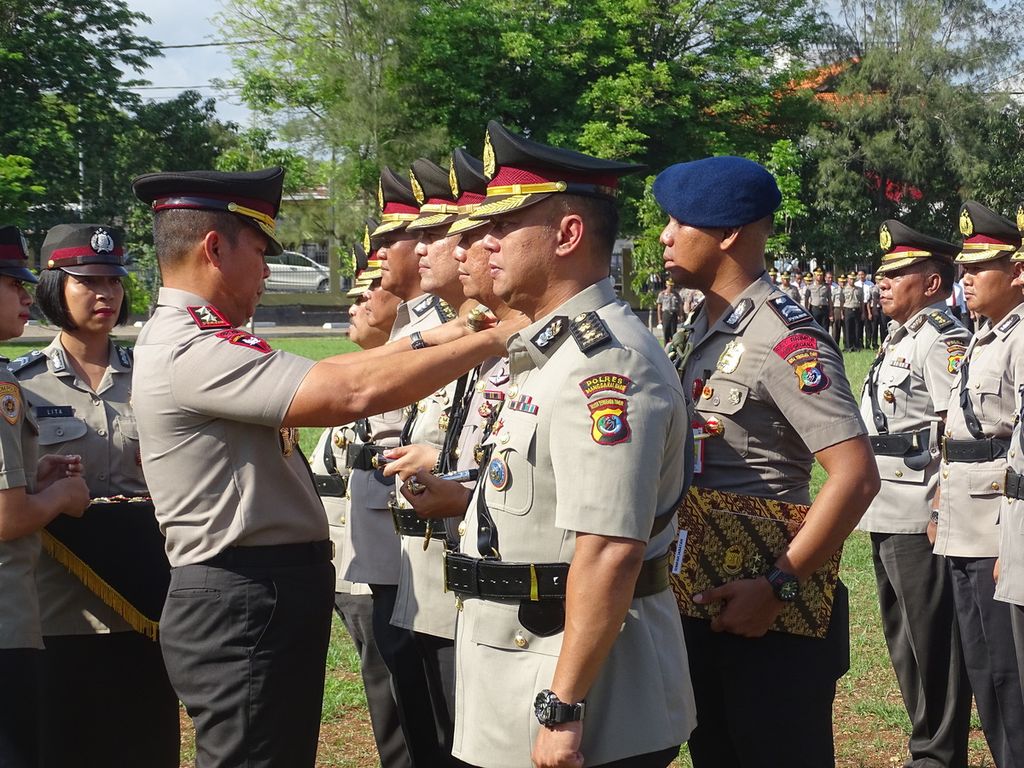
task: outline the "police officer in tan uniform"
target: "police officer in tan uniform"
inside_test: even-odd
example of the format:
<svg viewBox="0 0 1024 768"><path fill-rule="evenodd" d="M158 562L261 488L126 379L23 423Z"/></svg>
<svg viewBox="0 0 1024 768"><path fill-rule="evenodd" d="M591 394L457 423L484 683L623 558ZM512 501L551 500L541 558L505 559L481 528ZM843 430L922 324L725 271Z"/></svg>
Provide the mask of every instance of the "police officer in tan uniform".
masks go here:
<svg viewBox="0 0 1024 768"><path fill-rule="evenodd" d="M863 309L863 292L861 286L856 285L856 273L851 272L846 275L846 283L842 290L843 304L843 328L845 339L845 351L857 351L861 348L860 333L860 320Z"/></svg>
<svg viewBox="0 0 1024 768"><path fill-rule="evenodd" d="M996 765L1024 765L1024 704L1013 647L1009 605L994 600L993 570L999 547L999 514L1007 467L1007 450L1017 408L1017 388L1024 379L1024 310L1020 290L1011 284L1015 268L1009 258L1021 243L1014 223L972 200L962 205L958 222L965 241L956 261L963 265L965 293L970 311L988 319L974 335L961 362L948 406L940 478L934 553L946 556L950 565L965 661L983 729Z"/></svg>
<svg viewBox="0 0 1024 768"><path fill-rule="evenodd" d="M0 366L0 480L0 680L0 764L12 768L37 768L40 755L38 716L42 635L34 572L40 553L40 529L60 514L80 516L88 503L88 488L81 476L82 465L77 457L45 457L37 463L37 423L17 381L4 360ZM22 335L32 300L22 284L38 282L29 270L26 243L19 230L12 226L0 227L0 339L7 340Z"/></svg>
<svg viewBox="0 0 1024 768"><path fill-rule="evenodd" d="M36 293L39 307L60 332L43 352L36 351L10 364L28 397L39 425L39 444L48 452L82 456L91 497L148 496L141 465L135 418L129 404L133 361L130 350L112 342L108 334L128 317L128 300L120 281L126 274L121 231L114 227L91 224L61 224L48 231L41 249L42 271ZM130 763L178 768L180 747L178 699L169 683L157 643L134 630L125 619L84 586L69 570L44 552L39 561L36 574L45 647L42 766L107 766L113 753ZM138 547L141 543L124 534L121 540L103 540L113 550Z"/></svg>
<svg viewBox="0 0 1024 768"><path fill-rule="evenodd" d="M808 285L806 292L806 300L805 307L810 313L815 321L824 329L828 331L832 297L831 286L825 284L823 271L817 267L813 273L813 282Z"/></svg>
<svg viewBox="0 0 1024 768"><path fill-rule="evenodd" d="M891 219L880 226L880 244L884 253L878 273L881 304L893 320L880 352L870 369L862 390L861 413L868 427L882 482L881 488L858 527L870 533L883 630L911 724L908 766L966 766L971 695L964 666L948 567L945 557L934 555L926 532L938 479L940 438L952 383L970 337L968 330L946 312L945 300L951 291L956 269L952 260L960 250L957 246L923 234Z"/></svg>
<svg viewBox="0 0 1024 768"><path fill-rule="evenodd" d="M296 447L297 425L330 426L399 407L435 389L454 373L468 370L500 347L508 328L463 337L459 327L441 328L418 339L422 348L457 337L442 349L413 349L409 341L316 362L277 351L239 328L253 313L268 272L263 255L281 251L273 222L281 199L282 168L239 174L204 171L148 174L134 180L135 193L155 209L154 236L164 282L156 311L137 341L133 394L144 468L172 567L170 589L161 620L161 644L171 681L197 727L197 765L311 766L315 759L335 578L326 518L305 460ZM406 377L376 376L383 364L405 371Z"/></svg>
<svg viewBox="0 0 1024 768"><path fill-rule="evenodd" d="M781 275L780 289L796 303L802 305L802 293L800 289L797 285L791 284L791 276L789 272L783 272Z"/></svg>
<svg viewBox="0 0 1024 768"><path fill-rule="evenodd" d="M1024 478L1024 425L1021 417L1024 407L1020 397L1022 383L1016 382L1018 394L1018 414L1010 440L1007 459L1008 467L1000 515L1000 527L999 557L996 570L997 580L995 599L1009 604L1019 677L1024 688ZM1013 283L1019 290L1024 291L1024 254L1019 249L1010 259L1014 262ZM1017 225L1020 233L1024 235L1024 203L1017 210Z"/></svg>
<svg viewBox="0 0 1024 768"><path fill-rule="evenodd" d="M849 667L847 592L837 585L829 627L823 639L766 631L803 582L840 548L878 489L878 475L858 409L847 382L839 349L806 311L768 282L764 275L764 248L781 196L773 176L761 166L743 158L715 157L669 167L654 180L653 195L671 219L661 235L667 268L680 282L700 288L708 298L694 320L690 353L684 363L683 390L694 397L695 429L708 436L699 442L694 483L698 487L811 505L803 527L761 577L737 579L693 597L699 603L722 602L720 614L712 620L683 619L697 703L697 727L688 745L694 766L821 766L833 764L832 708L836 682ZM810 468L815 458L829 475L812 504L809 492ZM778 718L800 726L786 728Z"/></svg>
<svg viewBox="0 0 1024 768"><path fill-rule="evenodd" d="M542 145L517 137L492 120L485 141L484 164L489 181L487 201L469 216L494 222L484 239L496 294L534 321L509 342L511 380L497 425L486 442L485 473L470 504L460 551L446 557L447 588L460 596L462 606L457 626L457 715L454 755L470 764L499 768L529 765L668 766L694 725L687 666L673 598L668 588L665 552L673 536L671 513L688 482L690 444L684 399L675 374L657 341L616 296L607 272L617 221L614 199L618 178L639 168Z"/></svg>

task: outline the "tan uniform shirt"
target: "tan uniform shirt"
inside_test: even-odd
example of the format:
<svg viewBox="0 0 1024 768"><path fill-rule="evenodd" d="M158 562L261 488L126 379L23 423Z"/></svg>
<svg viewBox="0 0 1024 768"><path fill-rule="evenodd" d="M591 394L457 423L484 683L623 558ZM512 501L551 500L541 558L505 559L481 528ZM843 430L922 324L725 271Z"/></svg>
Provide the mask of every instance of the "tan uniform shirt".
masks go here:
<svg viewBox="0 0 1024 768"><path fill-rule="evenodd" d="M833 283L830 288L831 294L831 304L834 315L834 310L841 310L845 306L844 301L844 288L839 286L837 283Z"/></svg>
<svg viewBox="0 0 1024 768"><path fill-rule="evenodd" d="M264 340L232 327L201 297L181 290L161 288L156 312L143 329L136 344L133 398L145 472L172 567L203 562L230 546L258 546L327 540L329 527L305 460L279 428L295 393L314 361L272 349Z"/></svg>
<svg viewBox="0 0 1024 768"><path fill-rule="evenodd" d="M678 378L657 341L615 295L607 280L589 287L509 341L511 379L499 426L489 439L496 448L476 494L484 493L498 532L501 557L508 562L572 562L577 531L648 541L655 516L670 512L682 493L687 465L688 421ZM469 763L487 768L519 768L530 765L530 751L539 727L531 705L537 692L550 686L564 635L540 637L519 623L517 602L465 599L456 638L456 718L453 755ZM589 765L671 747L686 740L696 721L679 615L670 589L654 595L633 600L617 639L588 695L581 749ZM462 552L478 557L475 495L461 542ZM676 532L671 524L648 543L645 558L663 555ZM575 337L585 338L582 322L598 333L606 326L609 338L585 352Z"/></svg>
<svg viewBox="0 0 1024 768"><path fill-rule="evenodd" d="M454 595L443 591L442 555L444 548L444 536L432 537L424 550L425 538L402 536L400 572L395 606L391 621L395 626L449 639L454 638L455 610ZM428 444L440 449L444 441L449 410L453 403L455 386L452 382L412 406L417 413L407 444ZM392 332L392 338L401 338L440 324L451 316L451 311L441 299L428 294L399 307L399 317ZM396 478L394 489L397 504L405 509L411 507L399 490L401 480Z"/></svg>
<svg viewBox="0 0 1024 768"><path fill-rule="evenodd" d="M868 532L909 534L926 532L932 501L938 484L940 419L938 415L947 409L954 378L970 338L969 331L946 313L943 301L922 309L903 325L893 322L879 354L882 361L870 376L875 382L878 408L885 417L888 434L917 432L924 429L930 429L930 439L926 447L932 457L931 463L919 470L909 467L902 456L877 455L876 460L882 482L881 488L857 527ZM862 389L861 414L871 435L880 434L875 424L866 381Z"/></svg>
<svg viewBox="0 0 1024 768"><path fill-rule="evenodd" d="M968 346L951 393L946 420L946 435L957 440L974 439L967 428L959 397L960 380L967 368L967 388L977 418L986 437L1009 438L1020 405L1016 387L1024 378L1024 304L1020 304L994 327L989 322L980 327ZM999 547L998 521L1007 464L1005 458L973 463L953 463L941 461L939 519L934 553L948 556L985 558L997 556Z"/></svg>
<svg viewBox="0 0 1024 768"><path fill-rule="evenodd" d="M15 361L12 365L30 402L39 425L39 443L43 453L81 455L91 497L148 495L142 470L137 428L130 404L132 357L127 348L110 343L108 367L96 392L75 373L58 336L44 351L26 359L25 364ZM85 634L130 631L129 624L90 591L64 567L43 552L36 574L44 636Z"/></svg>
<svg viewBox="0 0 1024 768"><path fill-rule="evenodd" d="M796 303L801 304L803 303L802 292L799 288L792 284L785 286L780 286L780 288L784 294L788 296Z"/></svg>
<svg viewBox="0 0 1024 768"><path fill-rule="evenodd" d="M1000 572L995 591L995 599L1024 606L1024 500L1013 499L1002 497L999 521L999 550ZM1011 436L1011 443L1007 458L1008 464L1018 474L1024 475L1024 437L1022 437L1022 424L1019 411L1018 417ZM1019 394L1024 383L1018 380L1017 385Z"/></svg>
<svg viewBox="0 0 1024 768"><path fill-rule="evenodd" d="M779 498L792 503L809 504L809 482L814 453L866 432L844 370L842 357L833 340L806 312L763 278L754 281L710 330L705 310L696 317L693 349L686 362L683 387L692 394L700 428L718 423L723 433L700 441L697 452L701 471L695 475L695 485L752 496Z"/></svg>
<svg viewBox="0 0 1024 768"><path fill-rule="evenodd" d="M36 532L14 540L0 543L0 649L43 648L40 619L34 571L40 554L41 542L40 533ZM0 358L0 448L0 490L24 487L30 494L34 488L37 464L37 426L15 377L7 368L7 361Z"/></svg>
<svg viewBox="0 0 1024 768"><path fill-rule="evenodd" d="M810 284L807 289L808 306L819 307L829 306L831 299L831 294L830 287L823 283L815 283Z"/></svg>
<svg viewBox="0 0 1024 768"><path fill-rule="evenodd" d="M863 303L863 293L861 288L855 285L847 285L841 289L842 298L842 302L844 309L848 309L859 310Z"/></svg>

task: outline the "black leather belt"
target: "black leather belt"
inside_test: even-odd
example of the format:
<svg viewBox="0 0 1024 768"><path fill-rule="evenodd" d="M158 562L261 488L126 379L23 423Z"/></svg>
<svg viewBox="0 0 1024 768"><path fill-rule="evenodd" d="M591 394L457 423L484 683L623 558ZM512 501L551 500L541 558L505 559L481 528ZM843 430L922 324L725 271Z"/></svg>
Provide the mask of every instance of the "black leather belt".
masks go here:
<svg viewBox="0 0 1024 768"><path fill-rule="evenodd" d="M1007 467L1004 484L1004 496L1019 500L1024 499L1024 477L1013 470Z"/></svg>
<svg viewBox="0 0 1024 768"><path fill-rule="evenodd" d="M345 497L348 485L346 478L338 474L330 474L326 475L314 474L315 489L320 497Z"/></svg>
<svg viewBox="0 0 1024 768"><path fill-rule="evenodd" d="M443 522L422 518L411 508L400 507L396 502L389 502L389 508L392 514L395 530L398 535L431 539L435 535L444 540L444 529Z"/></svg>
<svg viewBox="0 0 1024 768"><path fill-rule="evenodd" d="M930 429L925 428L917 432L908 432L869 436L871 446L875 455L890 456L904 456L910 453L928 449L930 438Z"/></svg>
<svg viewBox="0 0 1024 768"><path fill-rule="evenodd" d="M367 471L374 470L380 468L373 463L374 458L382 452L387 449L372 443L362 444L350 444L346 449L346 463L349 468Z"/></svg>
<svg viewBox="0 0 1024 768"><path fill-rule="evenodd" d="M479 597L485 599L514 599L525 600L564 599L569 568L568 563L513 563L497 560L474 558L461 553L446 552L444 558L445 590L454 592L461 597ZM634 591L634 598L646 597L667 589L669 585L669 553L643 562Z"/></svg>
<svg viewBox="0 0 1024 768"><path fill-rule="evenodd" d="M228 548L202 563L204 565L227 568L234 567L291 567L320 564L332 561L334 549L333 543L328 539L313 542L259 546L241 546Z"/></svg>
<svg viewBox="0 0 1024 768"><path fill-rule="evenodd" d="M1010 440L995 438L986 438L975 440L953 440L947 438L942 441L942 456L945 461L952 462L972 463L990 461L1006 456Z"/></svg>

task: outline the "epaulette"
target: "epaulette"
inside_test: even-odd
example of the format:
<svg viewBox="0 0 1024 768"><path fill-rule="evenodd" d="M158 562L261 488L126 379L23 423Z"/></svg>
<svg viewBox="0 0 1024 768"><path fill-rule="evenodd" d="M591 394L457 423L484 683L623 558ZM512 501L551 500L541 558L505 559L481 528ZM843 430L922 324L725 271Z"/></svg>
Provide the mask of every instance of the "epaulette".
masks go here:
<svg viewBox="0 0 1024 768"><path fill-rule="evenodd" d="M452 306L442 299L437 298L435 306L442 323L455 319L457 317L457 313Z"/></svg>
<svg viewBox="0 0 1024 768"><path fill-rule="evenodd" d="M582 351L586 352L611 340L611 335L606 324L600 318L595 311L580 313L573 320L570 327L571 333Z"/></svg>
<svg viewBox="0 0 1024 768"><path fill-rule="evenodd" d="M941 332L954 325L956 322L943 312L937 310L933 310L927 314L927 320L933 326L940 332Z"/></svg>
<svg viewBox="0 0 1024 768"><path fill-rule="evenodd" d="M132 348L119 345L115 345L116 354L122 366L129 369L133 367L133 350Z"/></svg>
<svg viewBox="0 0 1024 768"><path fill-rule="evenodd" d="M809 312L794 301L787 294L781 294L769 298L767 303L778 316L786 326L791 328L813 320Z"/></svg>
<svg viewBox="0 0 1024 768"><path fill-rule="evenodd" d="M17 358L8 364L8 368L12 373L16 373L46 359L46 355L41 350L33 350L27 354Z"/></svg>
<svg viewBox="0 0 1024 768"><path fill-rule="evenodd" d="M217 308L211 305L188 305L186 310L192 318L196 326L202 330L231 328L232 324Z"/></svg>

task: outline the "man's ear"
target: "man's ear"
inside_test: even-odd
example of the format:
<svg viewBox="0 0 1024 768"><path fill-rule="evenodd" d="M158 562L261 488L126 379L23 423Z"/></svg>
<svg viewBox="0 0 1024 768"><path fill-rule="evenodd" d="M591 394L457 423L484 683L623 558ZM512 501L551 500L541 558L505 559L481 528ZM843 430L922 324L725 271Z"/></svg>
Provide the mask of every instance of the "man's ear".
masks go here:
<svg viewBox="0 0 1024 768"><path fill-rule="evenodd" d="M575 213L569 213L562 217L558 223L556 255L561 256L569 255L580 247L585 231L585 225L581 216Z"/></svg>
<svg viewBox="0 0 1024 768"><path fill-rule="evenodd" d="M220 269L222 254L221 255L222 239L216 230L212 230L207 232L203 239L203 254L206 261L216 268Z"/></svg>
<svg viewBox="0 0 1024 768"><path fill-rule="evenodd" d="M735 227L737 228L723 229L722 232L722 237L719 248L724 251L730 249L735 244L743 229L742 227Z"/></svg>

